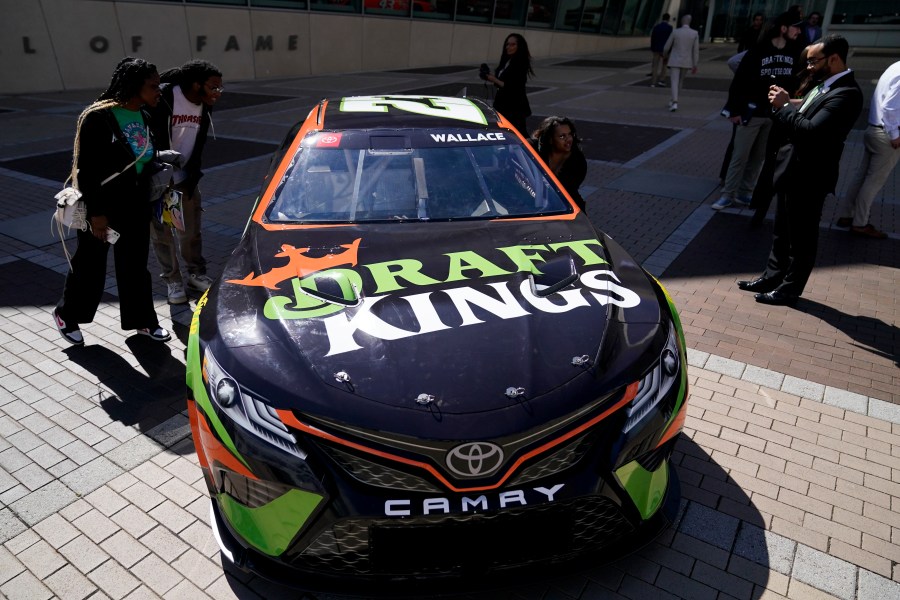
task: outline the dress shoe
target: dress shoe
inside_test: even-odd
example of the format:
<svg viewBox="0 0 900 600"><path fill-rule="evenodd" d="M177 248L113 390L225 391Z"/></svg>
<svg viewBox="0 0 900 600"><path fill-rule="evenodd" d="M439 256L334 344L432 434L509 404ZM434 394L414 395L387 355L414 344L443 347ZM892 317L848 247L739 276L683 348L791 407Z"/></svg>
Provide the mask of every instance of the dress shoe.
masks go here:
<svg viewBox="0 0 900 600"><path fill-rule="evenodd" d="M782 305L791 306L795 305L799 297L799 296L791 294L778 290L774 290L766 293L759 293L755 295L756 302L771 305Z"/></svg>
<svg viewBox="0 0 900 600"><path fill-rule="evenodd" d="M746 291L761 293L769 292L777 288L780 283L772 279L768 279L763 277L760 277L754 280L742 280L737 282L739 289Z"/></svg>
<svg viewBox="0 0 900 600"><path fill-rule="evenodd" d="M845 228L849 228L852 224L852 217L841 217L837 219L835 225L838 227Z"/></svg>
<svg viewBox="0 0 900 600"><path fill-rule="evenodd" d="M873 225L869 224L863 227L850 226L850 232L851 234L862 237L868 237L874 239L883 239L887 238L887 234L876 229Z"/></svg>

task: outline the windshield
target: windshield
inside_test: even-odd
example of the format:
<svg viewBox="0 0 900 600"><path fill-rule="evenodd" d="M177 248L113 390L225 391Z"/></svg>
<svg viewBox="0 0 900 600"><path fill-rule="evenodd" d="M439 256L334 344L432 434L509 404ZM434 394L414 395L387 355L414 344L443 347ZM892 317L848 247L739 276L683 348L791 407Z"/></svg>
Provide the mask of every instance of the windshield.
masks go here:
<svg viewBox="0 0 900 600"><path fill-rule="evenodd" d="M570 212L572 208L546 176L541 166L520 143L450 144L443 141L449 136L418 131L414 138L444 144L410 148L410 135L355 135L357 143L349 144L346 132L338 147L322 147L306 140L292 160L267 212L267 221L275 222L324 223L477 219L537 216ZM458 134L453 140L476 140L470 135Z"/></svg>

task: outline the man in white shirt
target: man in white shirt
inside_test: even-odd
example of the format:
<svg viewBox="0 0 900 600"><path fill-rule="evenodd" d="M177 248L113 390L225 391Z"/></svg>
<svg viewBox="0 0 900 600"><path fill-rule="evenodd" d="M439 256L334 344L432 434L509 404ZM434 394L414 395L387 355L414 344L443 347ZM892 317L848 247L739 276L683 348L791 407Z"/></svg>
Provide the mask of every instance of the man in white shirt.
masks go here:
<svg viewBox="0 0 900 600"><path fill-rule="evenodd" d="M688 70L693 74L696 74L699 60L699 33L690 27L692 17L688 14L681 18L681 26L670 35L664 47L664 53L668 58L668 64L671 86L671 100L669 104L669 111L677 111L679 94Z"/></svg>
<svg viewBox="0 0 900 600"><path fill-rule="evenodd" d="M892 64L881 76L872 97L868 117L868 126L864 135L864 155L838 211L841 216L836 223L838 227L849 227L852 234L873 239L883 239L888 236L869 223L870 209L875 197L881 190L900 158L900 61Z"/></svg>
<svg viewBox="0 0 900 600"><path fill-rule="evenodd" d="M161 150L171 149L181 153L181 168L176 168L173 174L174 188L182 193L184 227L181 231L154 221L151 225L151 239L157 259L162 270L161 277L166 281L168 301L172 304L180 304L188 301L185 289L198 293L206 292L213 280L206 274L206 261L202 253L201 222L201 197L198 183L202 176L201 157L211 123L210 111L223 92L222 74L213 64L202 60L192 60L179 67L160 74L162 82L169 84L162 88L162 99L151 113L155 145ZM188 273L186 282L182 277L178 261L179 248Z"/></svg>

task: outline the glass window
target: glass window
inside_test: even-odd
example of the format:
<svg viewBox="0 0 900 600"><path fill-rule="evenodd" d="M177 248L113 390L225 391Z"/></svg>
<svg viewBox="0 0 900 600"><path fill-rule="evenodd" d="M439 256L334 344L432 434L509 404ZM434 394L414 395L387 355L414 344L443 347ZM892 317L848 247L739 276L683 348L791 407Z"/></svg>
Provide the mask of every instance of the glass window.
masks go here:
<svg viewBox="0 0 900 600"><path fill-rule="evenodd" d="M190 3L209 4L230 5L247 6L247 0L186 0Z"/></svg>
<svg viewBox="0 0 900 600"><path fill-rule="evenodd" d="M324 223L430 221L534 216L569 212L572 207L550 182L544 170L521 144L439 145L410 149L374 149L369 142L345 144L342 140L340 148L302 147L295 156L266 213L269 222ZM484 131L455 132L455 136L475 138ZM446 133L428 132L440 137Z"/></svg>
<svg viewBox="0 0 900 600"><path fill-rule="evenodd" d="M364 0L364 9L365 13L403 17L409 17L411 0Z"/></svg>
<svg viewBox="0 0 900 600"><path fill-rule="evenodd" d="M417 18L448 20L452 19L455 2L455 0L417 0L413 5L413 16Z"/></svg>
<svg viewBox="0 0 900 600"><path fill-rule="evenodd" d="M250 5L256 7L286 8L295 9L306 10L308 7L306 0L250 0Z"/></svg>
<svg viewBox="0 0 900 600"><path fill-rule="evenodd" d="M584 32L599 32L607 9L607 0L586 0L584 6L579 31Z"/></svg>
<svg viewBox="0 0 900 600"><path fill-rule="evenodd" d="M577 31L580 21L584 5L584 0L560 0L556 20L556 29L562 30Z"/></svg>
<svg viewBox="0 0 900 600"><path fill-rule="evenodd" d="M493 0L457 0L456 11L456 20L486 23L490 23L492 15L494 2Z"/></svg>
<svg viewBox="0 0 900 600"><path fill-rule="evenodd" d="M528 0L496 0L494 12L494 24L522 26L525 22L528 6Z"/></svg>
<svg viewBox="0 0 900 600"><path fill-rule="evenodd" d="M361 12L361 8L362 0L310 0L311 9L315 11L323 11L340 12L357 13Z"/></svg>
<svg viewBox="0 0 900 600"><path fill-rule="evenodd" d="M837 0L832 19L832 24L900 24L900 7L895 0Z"/></svg>
<svg viewBox="0 0 900 600"><path fill-rule="evenodd" d="M556 8L557 0L531 0L529 4L527 23L529 27L542 28L548 28L552 27Z"/></svg>

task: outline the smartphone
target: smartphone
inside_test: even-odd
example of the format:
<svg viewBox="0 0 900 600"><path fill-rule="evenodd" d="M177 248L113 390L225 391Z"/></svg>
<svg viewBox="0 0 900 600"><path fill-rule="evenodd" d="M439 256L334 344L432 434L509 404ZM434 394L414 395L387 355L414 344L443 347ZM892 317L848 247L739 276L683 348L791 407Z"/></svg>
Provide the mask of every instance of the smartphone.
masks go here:
<svg viewBox="0 0 900 600"><path fill-rule="evenodd" d="M117 231L107 226L107 230L106 241L110 244L115 244L118 239L119 239L120 235Z"/></svg>

